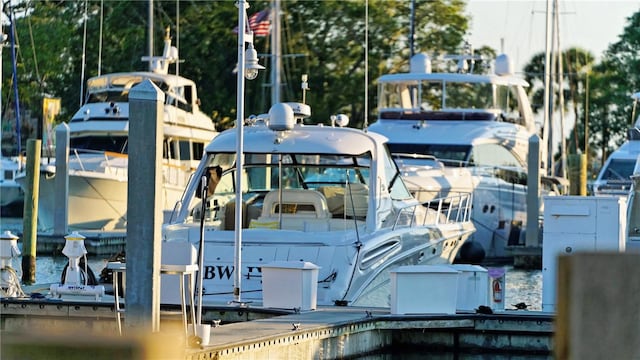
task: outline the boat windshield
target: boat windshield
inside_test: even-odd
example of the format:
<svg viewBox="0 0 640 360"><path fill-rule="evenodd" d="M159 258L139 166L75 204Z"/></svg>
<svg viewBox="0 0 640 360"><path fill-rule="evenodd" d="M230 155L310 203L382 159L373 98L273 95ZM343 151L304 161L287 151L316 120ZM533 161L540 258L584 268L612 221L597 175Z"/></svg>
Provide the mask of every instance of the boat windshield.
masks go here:
<svg viewBox="0 0 640 360"><path fill-rule="evenodd" d="M255 207L260 207L262 200L266 194L273 190L282 189L303 190L315 190L327 197L345 193L345 189L357 189L368 195L368 190L370 175L371 155L367 153L358 156L314 154L266 154L244 153L242 177L242 199ZM235 153L208 154L206 162L208 168L219 166L222 170L222 174L214 189L213 193L208 193L207 205L222 207L235 200L237 170L235 166ZM192 215L201 206L200 199L201 195L196 190L191 196L187 195L186 202Z"/></svg>
<svg viewBox="0 0 640 360"><path fill-rule="evenodd" d="M149 79L165 93L169 90L170 86L160 79L146 77L141 75L119 74L111 74L105 76L93 78L87 81L87 95L85 103L103 103L128 102L129 91L135 86L139 84L146 79Z"/></svg>
<svg viewBox="0 0 640 360"><path fill-rule="evenodd" d="M388 144L389 148L394 155L401 155L404 162L414 166L421 162L423 166L432 167L440 165L439 163L435 164L427 159L422 159L418 156L430 156L434 157L442 164L455 167L466 166L501 167L526 167L522 159L518 159L510 150L499 144L487 143L489 144L479 144L474 146L468 145L424 144ZM410 154L416 155L414 159L410 159L406 156Z"/></svg>
<svg viewBox="0 0 640 360"><path fill-rule="evenodd" d="M82 150L105 151L126 154L128 149L128 136L123 136L102 135L98 136L84 136L72 137L70 140L70 148L76 150Z"/></svg>
<svg viewBox="0 0 640 360"><path fill-rule="evenodd" d="M610 180L627 181L631 181L630 178L633 173L636 161L631 159L611 159L611 160L606 168L602 173L599 180Z"/></svg>
<svg viewBox="0 0 640 360"><path fill-rule="evenodd" d="M430 144L387 144L392 154L406 154L429 155L434 157L445 165L448 166L465 166L468 162L471 156L472 147L469 145L452 145Z"/></svg>

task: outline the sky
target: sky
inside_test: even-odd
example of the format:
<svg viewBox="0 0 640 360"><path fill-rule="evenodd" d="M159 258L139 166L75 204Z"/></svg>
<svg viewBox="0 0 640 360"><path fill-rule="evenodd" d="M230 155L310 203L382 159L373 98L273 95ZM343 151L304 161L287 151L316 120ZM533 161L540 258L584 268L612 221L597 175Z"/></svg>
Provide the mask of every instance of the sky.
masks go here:
<svg viewBox="0 0 640 360"><path fill-rule="evenodd" d="M470 34L468 38L474 48L486 45L508 55L514 63L516 72L521 72L525 64L537 53L545 51L546 15L547 0L542 0L468 0L467 13L471 18ZM640 11L640 0L559 0L560 48L580 47L590 51L599 59L609 44L617 42L627 23L626 19L636 12Z"/></svg>

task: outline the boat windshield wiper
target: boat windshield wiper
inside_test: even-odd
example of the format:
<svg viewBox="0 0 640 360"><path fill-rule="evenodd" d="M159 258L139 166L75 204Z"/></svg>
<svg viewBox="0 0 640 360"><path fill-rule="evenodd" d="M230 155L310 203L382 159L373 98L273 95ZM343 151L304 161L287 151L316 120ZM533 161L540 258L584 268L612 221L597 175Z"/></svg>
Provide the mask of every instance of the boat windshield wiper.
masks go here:
<svg viewBox="0 0 640 360"><path fill-rule="evenodd" d="M390 181L388 187L388 189L392 189L393 185L394 185L396 180L398 179L400 175L400 171L396 169L396 172Z"/></svg>

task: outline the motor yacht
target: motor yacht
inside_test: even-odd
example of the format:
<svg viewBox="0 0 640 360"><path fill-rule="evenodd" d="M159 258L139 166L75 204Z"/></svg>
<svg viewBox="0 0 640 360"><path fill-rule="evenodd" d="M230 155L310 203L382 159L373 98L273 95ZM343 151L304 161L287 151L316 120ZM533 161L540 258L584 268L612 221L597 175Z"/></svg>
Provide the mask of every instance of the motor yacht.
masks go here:
<svg viewBox="0 0 640 360"><path fill-rule="evenodd" d="M131 89L145 80L151 80L164 94L163 113L164 111L162 173L163 209L168 216L181 195L189 179L202 157L205 145L218 134L212 120L200 110L196 86L192 80L169 73L169 65L178 61L177 49L171 46L171 36L167 28L162 56L142 58L152 63L149 71L113 73L94 77L87 80L85 102L68 123L70 136L68 195L68 228L74 230L125 230L127 223L128 149L129 109L128 96ZM41 166L38 211L38 224L40 231L52 230L54 214L56 210L55 193L62 190L55 188L56 167L54 162ZM16 179L24 186L24 173Z"/></svg>
<svg viewBox="0 0 640 360"><path fill-rule="evenodd" d="M527 178L527 158L530 140L537 132L532 109L525 91L527 82L513 74L511 63L506 55L500 55L493 62L471 54L431 58L425 54L417 54L411 59L409 72L383 75L378 80L378 119L368 127L368 131L387 136L389 148L399 162L401 169L407 169L404 179L415 196L424 199L446 192L472 191L474 196L472 218L477 230L468 244L475 244L479 254L473 258L507 258L511 256L506 247L522 245L525 241ZM439 178L425 177L420 174L420 170L439 173ZM542 193L548 196L552 183L545 180ZM434 158L438 165L433 166L433 160L424 160L425 156ZM432 70L432 63L440 59L439 65Z"/></svg>
<svg viewBox="0 0 640 360"><path fill-rule="evenodd" d="M420 202L410 193L386 146L386 138L378 134L347 127L346 116L340 115L316 125L304 124L311 112L308 105L299 103L275 103L267 114L250 117L245 123L240 137L237 128L226 130L211 141L193 179L188 185L170 223L163 225L163 263L197 264L196 248L203 256L203 302L231 302L236 296L246 303L263 301L262 269L275 263L312 264L318 268L317 305L389 306L390 271L402 265L451 264L461 247L476 229L471 221L471 195L467 193ZM193 251L167 251L179 248L181 243ZM243 140L242 154L238 157L238 139Z"/></svg>

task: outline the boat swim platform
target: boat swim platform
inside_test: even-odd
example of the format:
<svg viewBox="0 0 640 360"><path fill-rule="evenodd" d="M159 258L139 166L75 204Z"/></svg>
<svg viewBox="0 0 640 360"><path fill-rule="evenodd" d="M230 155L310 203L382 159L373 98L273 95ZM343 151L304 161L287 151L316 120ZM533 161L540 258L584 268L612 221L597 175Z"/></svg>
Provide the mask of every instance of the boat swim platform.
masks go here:
<svg viewBox="0 0 640 360"><path fill-rule="evenodd" d="M169 358L189 359L260 359L275 358L335 359L397 351L410 351L422 354L468 353L473 354L533 355L551 359L554 329L553 314L534 311L499 311L492 314L463 313L451 314L420 314L398 315L391 314L388 308L338 307L319 307L315 310L276 309L248 306L203 306L202 324L212 324L208 345L199 345L185 338L179 329L181 325L180 305L168 306L162 305L160 315L160 333L152 334L154 338L172 342L181 352ZM127 334L126 311L124 315L124 337L118 335L113 297L105 296L101 301L75 301L44 299L2 299L0 312L3 341L2 351L14 351L32 340L42 341L43 332L58 335L66 333L79 334L65 341L78 342L78 336L92 339L99 337L103 339L100 346L122 346L123 341L136 342L128 345L131 349L147 346L141 342L140 337ZM73 345L59 339L61 347ZM80 343L94 343L88 340Z"/></svg>

